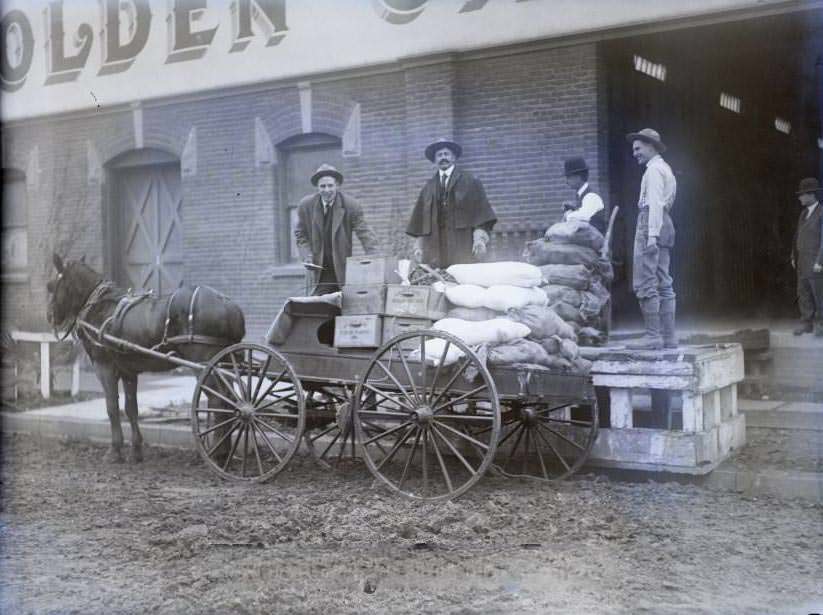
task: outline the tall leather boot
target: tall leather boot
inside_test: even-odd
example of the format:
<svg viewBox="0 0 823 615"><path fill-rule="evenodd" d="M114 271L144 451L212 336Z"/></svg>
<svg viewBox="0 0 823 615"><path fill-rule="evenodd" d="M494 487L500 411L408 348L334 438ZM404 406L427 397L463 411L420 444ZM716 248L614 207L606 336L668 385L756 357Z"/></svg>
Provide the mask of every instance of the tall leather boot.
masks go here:
<svg viewBox="0 0 823 615"><path fill-rule="evenodd" d="M660 333L661 329L661 316L659 310L659 300L641 300L641 311L644 319L645 327L645 331L644 335L640 340L626 344L627 348L635 350L659 350L663 348L663 341Z"/></svg>
<svg viewBox="0 0 823 615"><path fill-rule="evenodd" d="M670 299L665 299L660 301L660 316L662 332L663 347L669 349L678 347L678 342L675 329L675 321L676 301L675 297Z"/></svg>

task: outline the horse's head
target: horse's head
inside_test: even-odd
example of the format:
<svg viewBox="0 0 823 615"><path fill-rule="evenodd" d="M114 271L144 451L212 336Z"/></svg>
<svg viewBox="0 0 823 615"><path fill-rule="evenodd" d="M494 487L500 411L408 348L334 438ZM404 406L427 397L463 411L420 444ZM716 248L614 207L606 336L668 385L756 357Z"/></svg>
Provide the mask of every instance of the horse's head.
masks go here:
<svg viewBox="0 0 823 615"><path fill-rule="evenodd" d="M91 293L101 280L101 276L85 264L83 257L78 261L68 261L64 262L60 256L53 254L53 262L57 273L56 277L48 282L47 287L49 294L49 300L47 312L48 321L56 329L62 329L70 320L75 319Z"/></svg>

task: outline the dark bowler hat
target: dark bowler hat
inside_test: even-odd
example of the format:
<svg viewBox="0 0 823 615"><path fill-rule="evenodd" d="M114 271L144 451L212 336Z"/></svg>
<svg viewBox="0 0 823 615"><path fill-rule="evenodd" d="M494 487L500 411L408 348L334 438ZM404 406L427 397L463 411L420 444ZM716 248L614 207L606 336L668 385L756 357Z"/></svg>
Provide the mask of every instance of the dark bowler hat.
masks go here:
<svg viewBox="0 0 823 615"><path fill-rule="evenodd" d="M656 130L649 128L645 128L637 132L630 133L626 136L628 143L637 140L652 144L660 154L666 151L666 147L662 141L660 135Z"/></svg>
<svg viewBox="0 0 823 615"><path fill-rule="evenodd" d="M589 170L589 169L585 161L582 157L574 157L564 161L564 175L567 176L578 174Z"/></svg>
<svg viewBox="0 0 823 615"><path fill-rule="evenodd" d="M448 148L454 153L456 158L459 158L462 154L462 149L460 145L448 139L440 138L425 148L425 156L432 162L434 162L435 153L442 148Z"/></svg>
<svg viewBox="0 0 823 615"><path fill-rule="evenodd" d="M343 181L343 175L333 166L325 163L320 165L315 173L312 175L310 181L316 187L321 177L328 176L334 177L337 181L337 183L342 185Z"/></svg>
<svg viewBox="0 0 823 615"><path fill-rule="evenodd" d="M821 188L817 178L811 177L801 179L798 190L796 194L798 195L810 193L813 194L821 191Z"/></svg>

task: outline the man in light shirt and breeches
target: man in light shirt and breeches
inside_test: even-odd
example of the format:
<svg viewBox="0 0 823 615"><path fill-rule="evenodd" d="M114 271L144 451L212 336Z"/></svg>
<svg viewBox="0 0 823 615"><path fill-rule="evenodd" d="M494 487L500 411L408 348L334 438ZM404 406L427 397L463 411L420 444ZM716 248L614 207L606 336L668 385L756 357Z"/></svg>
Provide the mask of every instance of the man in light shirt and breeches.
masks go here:
<svg viewBox="0 0 823 615"><path fill-rule="evenodd" d="M667 150L656 130L646 128L638 132L627 135L627 140L632 143L632 155L640 165L645 165L646 169L642 177L638 205L638 215L633 254L633 288L639 302L645 325L645 333L642 339L626 346L633 349L647 349L676 348L675 317L676 299L669 270L671 249L674 245L675 233L671 217L671 212L676 194L676 180L670 167L660 155Z"/></svg>

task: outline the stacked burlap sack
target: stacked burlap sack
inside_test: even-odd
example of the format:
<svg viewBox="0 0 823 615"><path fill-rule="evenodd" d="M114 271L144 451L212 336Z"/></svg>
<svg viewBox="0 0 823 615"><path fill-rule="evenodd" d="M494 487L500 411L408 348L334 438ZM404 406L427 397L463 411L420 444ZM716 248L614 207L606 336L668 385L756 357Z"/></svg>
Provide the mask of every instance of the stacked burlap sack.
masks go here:
<svg viewBox="0 0 823 615"><path fill-rule="evenodd" d="M478 347L489 365L534 365L567 371L588 372L592 364L579 355L576 332L548 304L547 295L541 287L543 275L539 267L523 262L493 262L450 266L447 271L458 283L446 287L446 296L451 307L446 317L434 323L433 328L453 334L470 346ZM425 349L426 357L430 362L448 364L460 359L460 351L450 346L444 357L445 343L428 342Z"/></svg>
<svg viewBox="0 0 823 615"><path fill-rule="evenodd" d="M527 243L523 255L527 262L538 267L545 281L541 288L547 299L547 304L566 322L574 328L581 345L605 345L608 340L608 318L610 299L609 286L613 279L613 270L609 259L599 256L604 243L604 236L595 228L585 221L571 220L558 223L549 228L544 238Z"/></svg>

